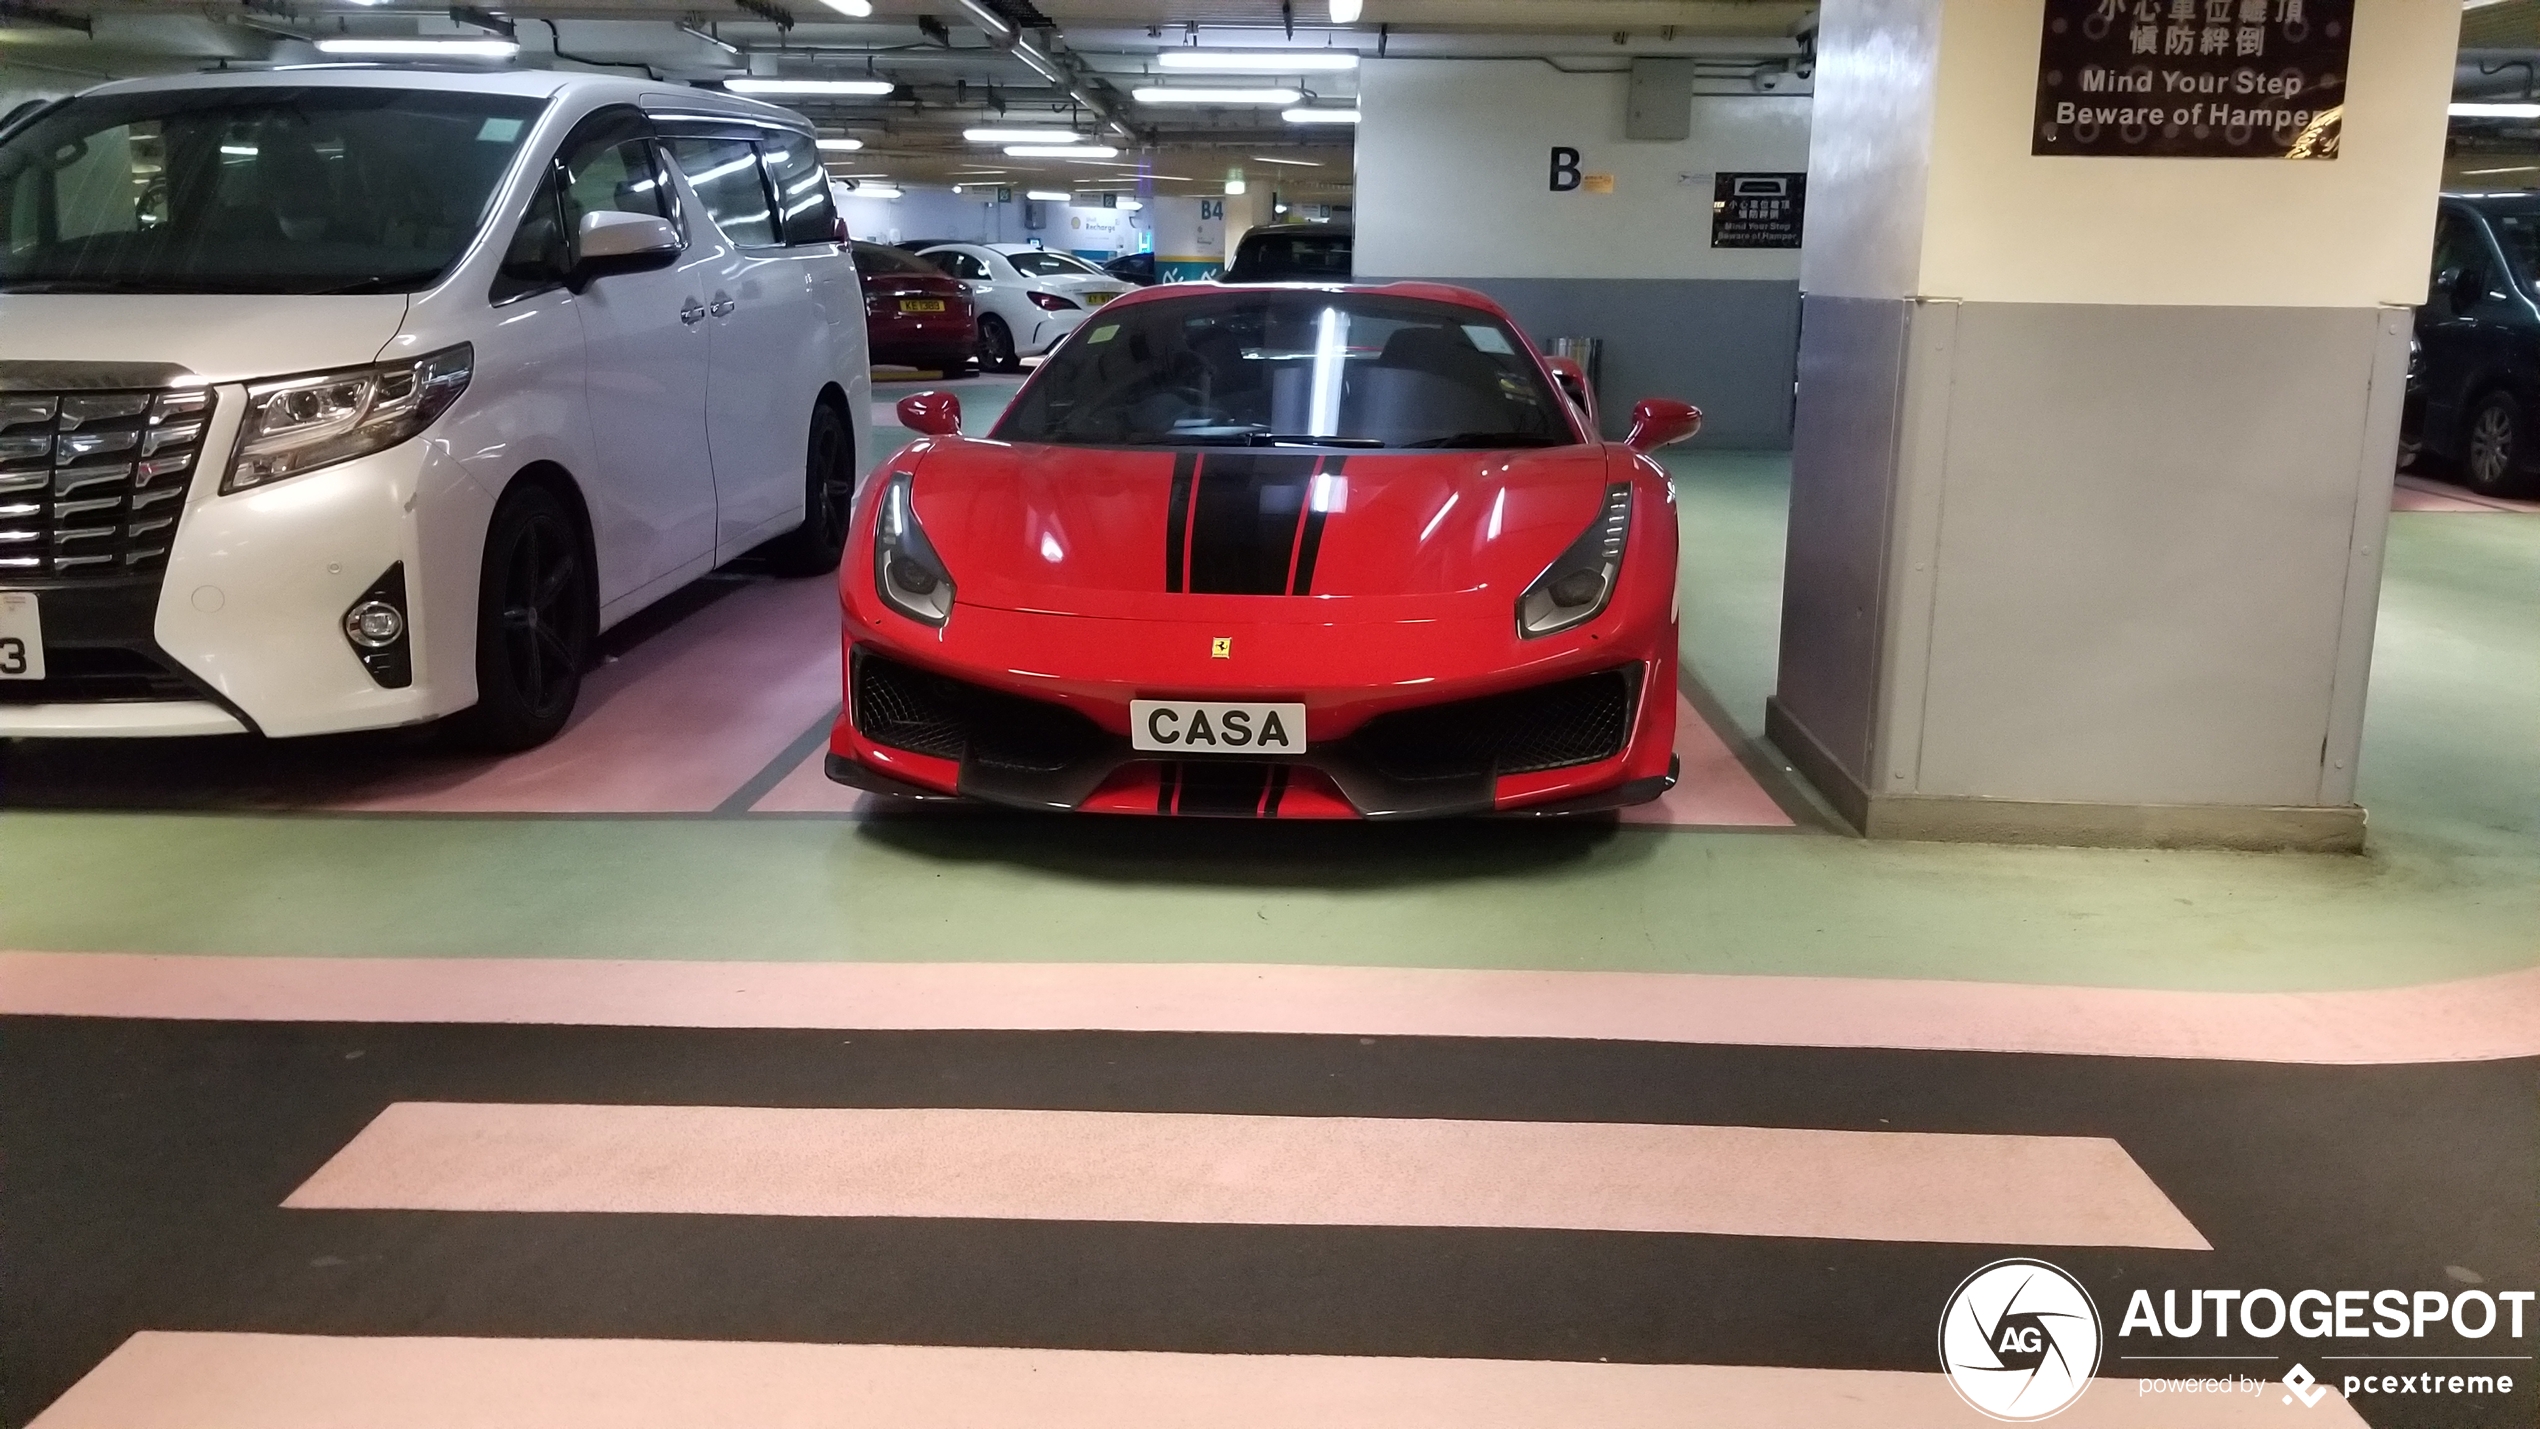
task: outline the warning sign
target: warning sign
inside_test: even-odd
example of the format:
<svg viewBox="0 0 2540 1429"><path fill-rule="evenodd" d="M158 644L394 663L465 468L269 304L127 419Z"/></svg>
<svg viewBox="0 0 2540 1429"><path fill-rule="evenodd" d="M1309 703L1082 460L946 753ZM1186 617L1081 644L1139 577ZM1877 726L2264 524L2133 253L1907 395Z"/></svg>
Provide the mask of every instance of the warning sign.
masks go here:
<svg viewBox="0 0 2540 1429"><path fill-rule="evenodd" d="M1801 247L1806 176L1804 172L1724 173L1715 174L1710 245L1714 248L1771 248L1794 249Z"/></svg>
<svg viewBox="0 0 2540 1429"><path fill-rule="evenodd" d="M2034 155L2331 159L2337 157L2355 0L2046 0L2032 145Z"/></svg>

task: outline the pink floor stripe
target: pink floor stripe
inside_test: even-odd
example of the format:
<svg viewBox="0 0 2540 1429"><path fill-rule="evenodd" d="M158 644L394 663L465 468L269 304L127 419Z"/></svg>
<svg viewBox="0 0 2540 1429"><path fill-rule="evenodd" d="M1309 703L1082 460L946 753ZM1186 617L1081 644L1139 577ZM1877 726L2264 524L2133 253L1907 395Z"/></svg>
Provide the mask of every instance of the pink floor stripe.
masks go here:
<svg viewBox="0 0 2540 1429"><path fill-rule="evenodd" d="M1661 799L1622 811L1626 823L1699 827L1790 827L1793 821L1746 770L1720 736L1679 693L1676 750L1681 762L1679 784ZM752 807L754 812L866 814L873 811L876 800L826 778L823 751L816 751Z"/></svg>
<svg viewBox="0 0 2540 1429"><path fill-rule="evenodd" d="M2540 501L2485 496L2452 484L2402 473L2394 483L2392 510L2400 511L2540 513Z"/></svg>
<svg viewBox="0 0 2540 1429"><path fill-rule="evenodd" d="M1984 1422L1934 1373L1722 1366L685 1341L309 1337L254 1334L147 1332L132 1337L33 1423L32 1429L692 1429L707 1425L776 1429L1136 1429L1204 1425L1214 1429L1689 1429L1964 1429ZM2053 1421L2058 1429L2227 1429L2280 1424L2352 1429L2364 1422L2335 1394L2308 1410L2274 1395L2143 1395L2134 1379L2102 1379Z"/></svg>
<svg viewBox="0 0 2540 1429"><path fill-rule="evenodd" d="M2093 1138L1706 1126L986 1109L398 1103L390 1106L283 1203L293 1209L934 1218L1154 1223L1532 1228L1934 1243L2211 1249L2115 1141Z"/></svg>
<svg viewBox="0 0 2540 1429"><path fill-rule="evenodd" d="M1091 1030L1568 1038L1734 1045L1873 1047L2361 1065L2478 1061L2540 1056L2540 969L2419 987L2308 993L2216 993L1912 980L1216 964L952 964L673 962L564 959L350 959L0 952L0 1013L244 1020L943 1030Z"/></svg>
<svg viewBox="0 0 2540 1429"><path fill-rule="evenodd" d="M1680 762L1678 784L1659 800L1625 809L1620 816L1625 823L1714 827L1790 827L1793 821L1738 761L1722 738L1680 692L1676 698L1677 735L1674 747Z"/></svg>
<svg viewBox="0 0 2540 1429"><path fill-rule="evenodd" d="M840 684L836 592L828 579L758 584L724 596L594 673L573 726L548 746L498 762L419 771L374 785L335 806L368 811L627 813L710 811L755 775L838 699Z"/></svg>

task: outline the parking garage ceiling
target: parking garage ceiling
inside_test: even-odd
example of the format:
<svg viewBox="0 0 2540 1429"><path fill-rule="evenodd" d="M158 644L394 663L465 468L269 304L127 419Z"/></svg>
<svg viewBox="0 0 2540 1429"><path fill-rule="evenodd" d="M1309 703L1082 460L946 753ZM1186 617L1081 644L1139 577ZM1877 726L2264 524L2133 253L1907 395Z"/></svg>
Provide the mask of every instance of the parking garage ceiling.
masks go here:
<svg viewBox="0 0 2540 1429"><path fill-rule="evenodd" d="M1166 194L1216 192L1232 167L1272 176L1295 202L1348 202L1351 180L1349 127L1285 121L1287 108L1351 109L1358 93L1352 70L1309 67L1336 50L1364 55L1508 56L1575 66L1622 66L1638 55L1695 58L1726 84L1803 65L1814 5L1783 0L1365 0L1355 23L1335 24L1329 0L560 0L455 6L400 0L0 0L0 66L69 89L110 77L222 66L257 67L324 62L315 44L328 38L511 38L521 65L605 70L708 85L737 78L882 80L894 86L886 95L776 97L810 116L825 135L862 144L829 154L838 175L923 183L1066 184L1079 190L1142 187ZM1036 159L963 137L981 126L1047 126L1119 151L1099 158ZM1297 52L1297 67L1230 76L1167 68L1163 56L1178 50ZM1137 90L1197 86L1295 90L1295 101L1227 104L1141 103Z"/></svg>

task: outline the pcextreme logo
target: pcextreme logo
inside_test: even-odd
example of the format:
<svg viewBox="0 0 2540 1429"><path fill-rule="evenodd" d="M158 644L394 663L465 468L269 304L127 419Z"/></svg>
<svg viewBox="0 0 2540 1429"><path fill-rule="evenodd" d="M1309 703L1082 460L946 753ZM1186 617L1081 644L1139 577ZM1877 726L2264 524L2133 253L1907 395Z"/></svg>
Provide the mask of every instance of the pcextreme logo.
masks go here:
<svg viewBox="0 0 2540 1429"><path fill-rule="evenodd" d="M1962 1282L1947 1302L1940 1324L1938 1352L1951 1385L1970 1406L1992 1419L2014 1423L2044 1420L2071 1406L2086 1390L2102 1356L2102 1328L2094 1303L2079 1282L2059 1268L2043 1261L2015 1258L1987 1264Z"/></svg>

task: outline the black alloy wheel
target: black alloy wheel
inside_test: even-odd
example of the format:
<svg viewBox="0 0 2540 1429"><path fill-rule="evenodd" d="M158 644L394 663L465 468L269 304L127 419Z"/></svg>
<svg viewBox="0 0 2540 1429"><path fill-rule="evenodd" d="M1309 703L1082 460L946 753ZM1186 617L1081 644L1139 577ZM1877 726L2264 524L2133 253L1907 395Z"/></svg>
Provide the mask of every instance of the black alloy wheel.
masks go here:
<svg viewBox="0 0 2540 1429"><path fill-rule="evenodd" d="M489 527L481 576L477 632L478 703L456 719L456 729L467 744L486 752L512 753L541 745L562 731L574 708L596 630L595 586L578 525L562 500L543 485L518 484L500 501Z"/></svg>
<svg viewBox="0 0 2540 1429"><path fill-rule="evenodd" d="M2522 404L2507 392L2490 393L2474 408L2468 422L2461 471L2465 484L2484 495L2503 496L2515 494L2527 483L2532 463L2522 434L2523 414Z"/></svg>
<svg viewBox="0 0 2540 1429"><path fill-rule="evenodd" d="M982 317L980 324L979 361L983 371L1012 372L1020 370L1021 363L1011 331L1000 317L992 314Z"/></svg>
<svg viewBox="0 0 2540 1429"><path fill-rule="evenodd" d="M802 525L771 542L765 550L776 574L799 577L822 575L836 570L845 546L857 476L852 430L836 408L825 404L814 410L807 441L805 515Z"/></svg>

